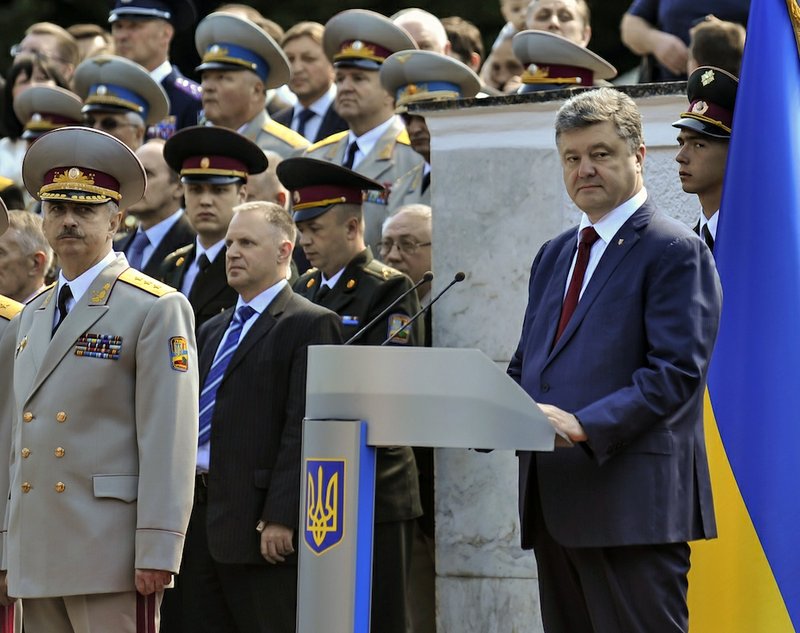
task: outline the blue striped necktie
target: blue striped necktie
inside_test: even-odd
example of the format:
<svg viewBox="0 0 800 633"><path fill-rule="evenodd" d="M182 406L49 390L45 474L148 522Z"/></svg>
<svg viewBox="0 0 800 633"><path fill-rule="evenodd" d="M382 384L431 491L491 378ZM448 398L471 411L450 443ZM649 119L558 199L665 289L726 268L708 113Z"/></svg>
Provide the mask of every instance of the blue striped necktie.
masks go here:
<svg viewBox="0 0 800 633"><path fill-rule="evenodd" d="M214 411L217 390L224 376L226 370L238 346L243 328L246 323L256 312L252 307L244 305L237 310L229 326L223 342L218 351L204 382L200 395L199 432L199 441L197 445L201 446L210 440L211 430L211 423Z"/></svg>

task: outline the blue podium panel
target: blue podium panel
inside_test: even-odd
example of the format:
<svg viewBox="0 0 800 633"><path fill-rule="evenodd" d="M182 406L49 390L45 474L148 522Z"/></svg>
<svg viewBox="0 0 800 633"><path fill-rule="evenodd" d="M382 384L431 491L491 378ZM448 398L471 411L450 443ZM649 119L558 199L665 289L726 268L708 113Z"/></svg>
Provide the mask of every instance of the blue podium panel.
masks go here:
<svg viewBox="0 0 800 633"><path fill-rule="evenodd" d="M373 535L375 472L375 448L366 445L367 427L366 422L350 420L313 420L305 419L303 431L298 603L298 633L368 633L370 620L372 547Z"/></svg>

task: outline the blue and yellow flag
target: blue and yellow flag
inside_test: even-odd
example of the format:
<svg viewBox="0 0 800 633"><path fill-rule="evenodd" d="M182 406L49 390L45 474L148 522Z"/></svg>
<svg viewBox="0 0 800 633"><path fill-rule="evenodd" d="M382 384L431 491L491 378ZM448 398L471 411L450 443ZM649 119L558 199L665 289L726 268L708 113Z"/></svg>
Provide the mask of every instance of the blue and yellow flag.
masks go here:
<svg viewBox="0 0 800 633"><path fill-rule="evenodd" d="M715 252L724 295L720 331L710 369L706 415L706 429L719 533L719 540L693 544L689 596L692 633L781 633L800 630L800 52L800 7L797 0L752 0Z"/></svg>

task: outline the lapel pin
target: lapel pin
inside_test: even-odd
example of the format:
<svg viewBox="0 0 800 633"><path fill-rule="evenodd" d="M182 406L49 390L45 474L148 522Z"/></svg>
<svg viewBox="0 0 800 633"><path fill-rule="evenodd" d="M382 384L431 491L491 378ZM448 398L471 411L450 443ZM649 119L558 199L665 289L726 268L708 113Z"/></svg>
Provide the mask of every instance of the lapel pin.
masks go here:
<svg viewBox="0 0 800 633"><path fill-rule="evenodd" d="M624 238L620 238L618 241L618 246L622 246L624 242Z"/></svg>

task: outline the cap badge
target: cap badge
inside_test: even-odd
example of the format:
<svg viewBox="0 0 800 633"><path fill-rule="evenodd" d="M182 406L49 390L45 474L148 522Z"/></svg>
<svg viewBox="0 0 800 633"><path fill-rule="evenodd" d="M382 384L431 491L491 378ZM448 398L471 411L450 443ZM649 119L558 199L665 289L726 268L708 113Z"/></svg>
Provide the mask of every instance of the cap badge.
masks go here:
<svg viewBox="0 0 800 633"><path fill-rule="evenodd" d="M202 169L206 169L209 167L210 163L210 159L207 157L203 157L200 162L200 166Z"/></svg>
<svg viewBox="0 0 800 633"><path fill-rule="evenodd" d="M294 204L299 204L301 201L301 195L299 191L295 190L293 193L293 200Z"/></svg>
<svg viewBox="0 0 800 633"><path fill-rule="evenodd" d="M108 92L108 88L104 85L99 85L96 90L96 94L100 96L105 96Z"/></svg>
<svg viewBox="0 0 800 633"><path fill-rule="evenodd" d="M35 122L40 122L43 118L41 114L39 113L34 113L31 117L30 121Z"/></svg>
<svg viewBox="0 0 800 633"><path fill-rule="evenodd" d="M362 49L365 46L363 42L356 40L351 45L352 49L357 51Z"/></svg>
<svg viewBox="0 0 800 633"><path fill-rule="evenodd" d="M395 58L397 62L401 64L405 64L411 57L411 54L407 53L402 53L404 54L399 54L395 55Z"/></svg>
<svg viewBox="0 0 800 633"><path fill-rule="evenodd" d="M706 71L701 75L701 82L704 87L711 83L715 80L715 74L713 70L710 69Z"/></svg>
<svg viewBox="0 0 800 633"><path fill-rule="evenodd" d="M72 167L67 171L55 176L52 182L78 182L93 185L94 181L93 177L83 172L78 167Z"/></svg>
<svg viewBox="0 0 800 633"><path fill-rule="evenodd" d="M701 115L705 113L709 109L709 105L704 101L696 101L692 106L690 110L693 113Z"/></svg>

